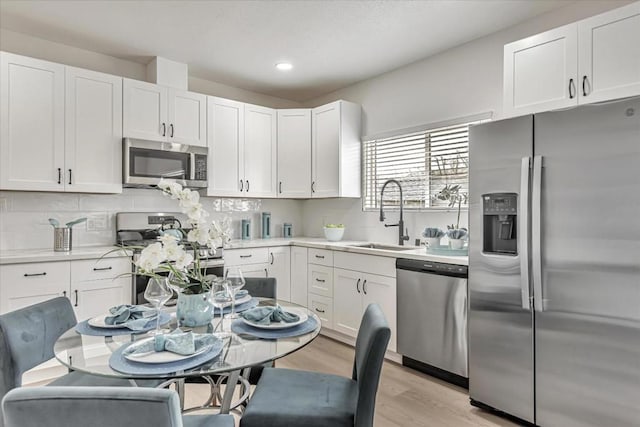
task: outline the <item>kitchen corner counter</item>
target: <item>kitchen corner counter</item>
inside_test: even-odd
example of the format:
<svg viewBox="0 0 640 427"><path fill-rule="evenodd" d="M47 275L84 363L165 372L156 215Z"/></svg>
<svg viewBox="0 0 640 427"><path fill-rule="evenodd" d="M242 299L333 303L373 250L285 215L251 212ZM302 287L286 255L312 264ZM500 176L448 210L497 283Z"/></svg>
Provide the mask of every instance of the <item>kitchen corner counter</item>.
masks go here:
<svg viewBox="0 0 640 427"><path fill-rule="evenodd" d="M286 246L297 246L348 252L389 257L419 260L445 263L459 265L468 265L468 256L449 256L428 254L424 247L415 247L415 249L403 250L394 250L354 247L354 245L360 245L370 243L365 241L347 241L331 242L323 238L301 237L295 237L293 238L279 238L265 239L243 240L233 240L225 248L230 249L253 248L265 247Z"/></svg>
<svg viewBox="0 0 640 427"><path fill-rule="evenodd" d="M56 252L51 249L21 249L0 251L0 265L39 262L48 262L96 259L103 257L111 258L112 257L129 257L132 255L130 251L122 250L115 246L88 246L86 247L78 247L68 252ZM112 252L107 254L110 250L115 252Z"/></svg>

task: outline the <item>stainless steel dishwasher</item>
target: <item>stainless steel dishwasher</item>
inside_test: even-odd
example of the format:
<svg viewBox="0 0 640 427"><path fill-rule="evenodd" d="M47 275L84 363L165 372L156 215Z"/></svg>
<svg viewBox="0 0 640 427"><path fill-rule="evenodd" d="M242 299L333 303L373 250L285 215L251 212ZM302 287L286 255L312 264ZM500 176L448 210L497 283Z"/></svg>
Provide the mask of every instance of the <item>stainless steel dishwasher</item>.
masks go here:
<svg viewBox="0 0 640 427"><path fill-rule="evenodd" d="M464 266L407 259L398 259L396 263L397 275L397 287L398 351L402 356L403 364L464 387L468 387L467 295L468 266Z"/></svg>

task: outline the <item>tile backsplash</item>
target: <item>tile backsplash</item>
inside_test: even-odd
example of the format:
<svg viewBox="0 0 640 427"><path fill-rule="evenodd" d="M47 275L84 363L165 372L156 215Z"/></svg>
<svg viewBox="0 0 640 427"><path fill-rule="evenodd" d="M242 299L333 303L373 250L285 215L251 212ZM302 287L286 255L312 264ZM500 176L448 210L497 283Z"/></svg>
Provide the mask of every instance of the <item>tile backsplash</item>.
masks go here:
<svg viewBox="0 0 640 427"><path fill-rule="evenodd" d="M108 245L115 243L115 213L123 211L178 211L178 206L176 201L162 195L161 191L150 189L124 189L122 194L111 195L6 191L0 191L0 250L53 248L53 232L47 218L55 218L63 224L79 217L88 217L87 223L74 226L73 246ZM225 210L229 204L220 203L216 198L202 197L201 202L213 219L220 219L227 215L232 217L234 229L234 238L240 238L240 219L250 218L252 222L252 238L260 237L260 212L267 211L272 213L272 237L282 237L282 223L293 223L294 235L302 235L302 203L294 200L273 200L265 199L252 203L240 204L249 211L231 211L221 212L217 210L221 204ZM231 210L239 204L231 203Z"/></svg>

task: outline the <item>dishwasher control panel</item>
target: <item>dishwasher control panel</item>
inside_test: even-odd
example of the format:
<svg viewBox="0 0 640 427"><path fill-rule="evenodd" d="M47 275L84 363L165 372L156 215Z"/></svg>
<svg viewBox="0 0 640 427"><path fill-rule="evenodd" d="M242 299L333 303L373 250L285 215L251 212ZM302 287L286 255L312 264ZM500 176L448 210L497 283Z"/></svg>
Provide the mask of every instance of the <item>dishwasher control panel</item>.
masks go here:
<svg viewBox="0 0 640 427"><path fill-rule="evenodd" d="M466 278L468 275L468 266L426 261L415 260L411 259L396 259L396 268L425 273L429 273Z"/></svg>

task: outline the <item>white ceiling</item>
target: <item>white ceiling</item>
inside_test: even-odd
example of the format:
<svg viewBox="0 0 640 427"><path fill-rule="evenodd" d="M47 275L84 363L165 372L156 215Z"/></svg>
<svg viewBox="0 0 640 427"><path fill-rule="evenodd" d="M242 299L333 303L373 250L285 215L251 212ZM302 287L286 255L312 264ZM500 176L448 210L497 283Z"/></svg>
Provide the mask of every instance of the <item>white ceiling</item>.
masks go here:
<svg viewBox="0 0 640 427"><path fill-rule="evenodd" d="M91 1L49 0L45 1L0 0L0 27L57 42L147 64L153 56L160 56L188 64L191 75L265 94L297 101L304 101L386 72L515 24L537 15L573 2L566 0L548 0L348 1ZM288 72L276 71L274 64L284 60L292 62L295 68Z"/></svg>

